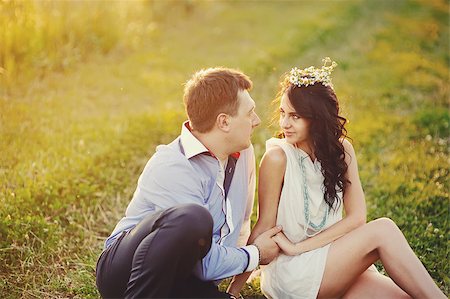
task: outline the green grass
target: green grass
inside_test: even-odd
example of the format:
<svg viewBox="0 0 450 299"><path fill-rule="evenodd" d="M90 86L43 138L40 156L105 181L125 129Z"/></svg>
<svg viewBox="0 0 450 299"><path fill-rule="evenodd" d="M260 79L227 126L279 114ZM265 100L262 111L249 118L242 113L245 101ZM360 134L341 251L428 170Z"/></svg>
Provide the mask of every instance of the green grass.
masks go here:
<svg viewBox="0 0 450 299"><path fill-rule="evenodd" d="M369 219L385 216L391 217L400 227L414 250L442 290L449 294L449 137L449 17L447 1L320 1L314 5L303 2L140 2L129 5L121 2L109 7L97 2L91 7L69 2L50 4L66 18L51 19L49 10L40 10L41 15L21 2L0 2L0 14L11 14L11 6L22 6L20 12L45 21L41 28L51 28L59 33L47 38L32 24L25 25L14 18L2 19L2 34L13 34L23 47L2 47L0 66L3 87L0 99L0 249L0 292L4 298L35 297L55 297L98 298L94 275L96 259L104 241L122 215L135 187L138 176L157 144L170 142L179 132L179 124L183 120L182 85L194 71L204 67L220 65L238 68L249 74L255 84L252 93L264 122L253 136L258 162L264 151L265 142L277 128L269 127L270 103L276 93L278 78L293 66L319 65L322 57L329 56L340 64L334 74L334 85L346 117L350 119L349 132L354 141L367 202ZM260 296L257 278L243 291L247 297ZM95 12L105 13L101 23L95 23ZM76 44L68 37L75 32L80 36ZM51 42L59 47L53 52L47 47ZM49 65L35 64L43 56ZM21 57L18 49L28 49ZM70 63L64 64L63 57L69 57Z"/></svg>

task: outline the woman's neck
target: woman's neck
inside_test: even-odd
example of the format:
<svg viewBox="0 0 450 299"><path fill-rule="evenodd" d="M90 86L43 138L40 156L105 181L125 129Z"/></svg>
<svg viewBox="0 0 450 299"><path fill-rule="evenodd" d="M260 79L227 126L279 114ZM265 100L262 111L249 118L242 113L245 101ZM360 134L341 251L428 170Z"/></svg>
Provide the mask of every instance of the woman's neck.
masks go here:
<svg viewBox="0 0 450 299"><path fill-rule="evenodd" d="M312 161L314 161L316 159L313 147L308 143L307 142L304 142L300 143L296 143L295 146L303 151L307 154L308 154Z"/></svg>

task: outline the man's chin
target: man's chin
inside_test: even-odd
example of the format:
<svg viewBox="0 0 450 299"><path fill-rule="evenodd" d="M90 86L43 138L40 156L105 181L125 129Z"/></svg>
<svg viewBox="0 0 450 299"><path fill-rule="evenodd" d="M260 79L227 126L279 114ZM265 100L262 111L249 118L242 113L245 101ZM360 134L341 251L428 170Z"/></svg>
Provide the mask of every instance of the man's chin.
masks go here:
<svg viewBox="0 0 450 299"><path fill-rule="evenodd" d="M244 144L241 146L236 150L235 151L235 152L239 152L246 149L250 147L251 143L250 139L246 144Z"/></svg>

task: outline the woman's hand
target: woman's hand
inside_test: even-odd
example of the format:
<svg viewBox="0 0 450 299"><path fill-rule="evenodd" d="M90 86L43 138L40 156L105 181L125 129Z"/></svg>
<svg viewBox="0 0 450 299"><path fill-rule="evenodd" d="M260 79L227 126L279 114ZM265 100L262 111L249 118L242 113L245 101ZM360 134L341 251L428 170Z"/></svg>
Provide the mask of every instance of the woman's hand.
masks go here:
<svg viewBox="0 0 450 299"><path fill-rule="evenodd" d="M292 243L284 234L283 232L279 232L273 237L272 238L286 255L294 256L302 253L300 249L300 243L296 244Z"/></svg>

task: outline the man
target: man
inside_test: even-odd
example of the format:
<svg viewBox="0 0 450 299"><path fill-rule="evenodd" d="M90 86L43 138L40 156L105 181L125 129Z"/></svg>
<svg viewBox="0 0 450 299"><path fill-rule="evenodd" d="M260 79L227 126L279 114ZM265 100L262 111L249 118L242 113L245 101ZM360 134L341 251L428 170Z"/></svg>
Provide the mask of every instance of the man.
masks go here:
<svg viewBox="0 0 450 299"><path fill-rule="evenodd" d="M228 294L220 293L215 284L224 278L255 269L260 264L267 264L278 255L279 249L271 237L282 229L275 227L258 237L252 245L237 247L238 239L242 245L247 241L250 230L250 217L253 204L255 184L255 164L253 148L250 140L253 129L261 123L255 111L255 104L248 91L252 86L250 79L239 71L223 68L211 68L197 72L185 85L184 102L188 119L182 126L181 135L168 145L160 145L145 167L138 181L138 185L125 214L105 243L105 248L97 263L97 285L102 297L152 298L185 297L230 298Z"/></svg>

